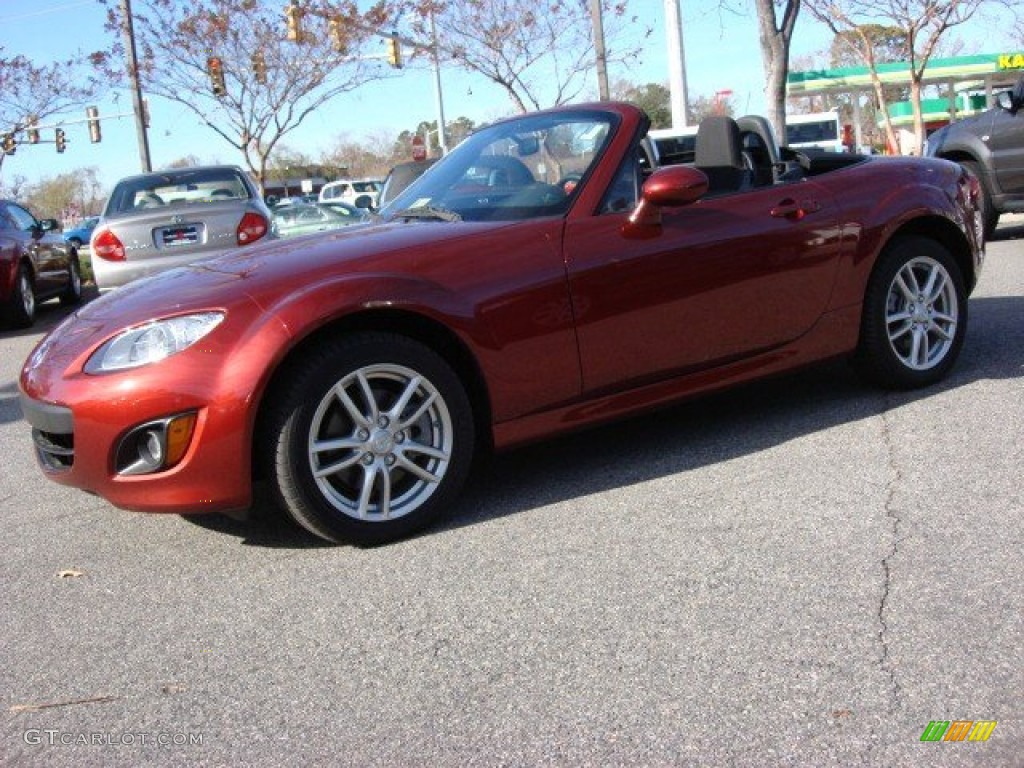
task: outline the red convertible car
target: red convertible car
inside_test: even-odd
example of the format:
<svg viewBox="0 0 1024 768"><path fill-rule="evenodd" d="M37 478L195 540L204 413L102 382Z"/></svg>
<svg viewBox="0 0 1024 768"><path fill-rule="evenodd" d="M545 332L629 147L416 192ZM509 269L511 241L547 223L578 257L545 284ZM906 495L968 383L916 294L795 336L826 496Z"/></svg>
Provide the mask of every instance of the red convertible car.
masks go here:
<svg viewBox="0 0 1024 768"><path fill-rule="evenodd" d="M534 113L490 125L469 138L384 208L376 222L247 248L125 286L82 308L42 341L26 362L20 380L21 402L45 476L100 495L121 508L155 512L193 513L244 508L252 502L252 481L266 478L281 508L317 537L366 545L400 538L436 519L458 494L475 456L829 358L849 356L863 373L884 387L907 388L932 384L949 372L961 347L982 257L977 181L953 163L934 159L807 155L777 147L763 118L710 118L700 125L694 165L659 166L643 112L627 104L601 103Z"/></svg>

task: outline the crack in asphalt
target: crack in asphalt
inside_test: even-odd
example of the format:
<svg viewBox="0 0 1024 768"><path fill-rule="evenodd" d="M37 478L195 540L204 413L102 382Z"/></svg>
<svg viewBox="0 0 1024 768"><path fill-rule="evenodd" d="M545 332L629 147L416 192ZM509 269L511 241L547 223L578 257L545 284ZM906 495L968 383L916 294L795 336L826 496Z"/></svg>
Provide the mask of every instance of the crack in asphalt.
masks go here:
<svg viewBox="0 0 1024 768"><path fill-rule="evenodd" d="M893 575L891 561L898 554L899 532L902 521L895 507L894 500L903 476L897 462L889 418L890 400L886 397L885 406L880 415L882 424L882 437L886 449L890 479L887 484L883 510L891 526L891 546L881 561L883 576L882 594L878 606L878 639L881 647L880 667L887 674L890 685L890 714L902 707L902 688L897 676L895 667L890 656L889 639L889 629L886 617Z"/></svg>

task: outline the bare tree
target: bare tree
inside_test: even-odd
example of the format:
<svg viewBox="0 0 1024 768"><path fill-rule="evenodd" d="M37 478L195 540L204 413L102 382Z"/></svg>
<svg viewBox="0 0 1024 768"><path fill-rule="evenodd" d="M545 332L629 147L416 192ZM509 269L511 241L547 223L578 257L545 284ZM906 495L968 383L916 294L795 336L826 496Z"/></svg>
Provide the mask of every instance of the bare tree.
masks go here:
<svg viewBox="0 0 1024 768"><path fill-rule="evenodd" d="M41 125L75 108L84 106L95 93L97 82L89 65L91 61L102 62L103 56L81 57L57 62L39 67L23 55L7 57L0 45L0 133L10 133L19 143L24 140L32 120ZM6 156L0 152L0 169Z"/></svg>
<svg viewBox="0 0 1024 768"><path fill-rule="evenodd" d="M880 23L898 29L899 36L888 38L885 48L899 53L907 64L910 80L910 93L918 151L924 145L925 131L921 105L924 76L928 64L948 30L968 22L983 6L1006 5L1005 0L806 0L809 11L835 34L857 50L870 71L877 98L884 115L887 139L891 147L896 145L895 135L885 105L885 94L876 70L879 62L879 40L869 32Z"/></svg>
<svg viewBox="0 0 1024 768"><path fill-rule="evenodd" d="M767 117L773 126L776 136L785 138L785 110L787 79L789 71L789 58L792 38L801 5L801 0L755 0L763 67L765 78L765 94L767 106ZM777 5L781 13L781 19L777 13Z"/></svg>
<svg viewBox="0 0 1024 768"><path fill-rule="evenodd" d="M576 98L584 91L595 68L595 57L591 19L587 0L424 0L419 8L420 18L414 25L415 34L426 41L432 40L432 15L440 53L464 69L482 75L505 91L517 111L524 112L565 103ZM625 61L637 54L638 50L616 45L626 24L639 25L638 17L627 18L625 3L617 0L601 0L605 19L606 61L612 63ZM645 37L652 32L648 26Z"/></svg>
<svg viewBox="0 0 1024 768"><path fill-rule="evenodd" d="M37 183L25 185L20 192L20 196L31 210L41 217L64 219L73 213L79 217L97 214L101 211L105 196L98 178L98 169L94 167L87 167L53 177L41 179Z"/></svg>
<svg viewBox="0 0 1024 768"><path fill-rule="evenodd" d="M248 168L262 185L269 159L280 141L327 101L391 72L383 62L383 42L379 32L393 15L386 0L361 13L353 0L309 0L300 6L299 40L288 41L284 7L279 0L194 0L185 4L176 0L134 0L133 17L140 58L139 67L145 90L187 108L242 155ZM108 5L108 28L114 32L122 27L116 0L101 0ZM215 59L223 78L216 94L210 60Z"/></svg>

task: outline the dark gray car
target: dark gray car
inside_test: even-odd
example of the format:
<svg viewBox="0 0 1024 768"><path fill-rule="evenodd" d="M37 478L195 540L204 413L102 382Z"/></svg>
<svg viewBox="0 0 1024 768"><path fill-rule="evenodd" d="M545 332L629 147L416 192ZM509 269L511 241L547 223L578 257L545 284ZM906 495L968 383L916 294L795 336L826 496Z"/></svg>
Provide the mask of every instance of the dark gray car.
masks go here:
<svg viewBox="0 0 1024 768"><path fill-rule="evenodd" d="M120 286L132 280L250 244L271 235L271 216L254 183L242 170L234 166L206 166L174 169L128 177L118 182L109 198L101 220L91 238L92 265L97 284L102 289Z"/></svg>
<svg viewBox="0 0 1024 768"><path fill-rule="evenodd" d="M997 107L953 123L936 131L928 138L925 154L958 162L980 179L982 190L981 212L986 238L994 231L1001 213L1010 212L1024 212L1024 76L1012 90L999 94Z"/></svg>

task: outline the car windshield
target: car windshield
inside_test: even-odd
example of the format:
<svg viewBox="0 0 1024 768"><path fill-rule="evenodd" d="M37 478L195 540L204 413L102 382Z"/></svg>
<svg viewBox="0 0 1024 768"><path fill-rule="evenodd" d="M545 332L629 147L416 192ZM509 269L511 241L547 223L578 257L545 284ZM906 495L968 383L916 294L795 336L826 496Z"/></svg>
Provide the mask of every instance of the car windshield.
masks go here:
<svg viewBox="0 0 1024 768"><path fill-rule="evenodd" d="M296 226L306 224L323 222L345 224L358 220L361 215L354 209L329 207L316 204L297 204L274 209L273 216L275 222L282 226Z"/></svg>
<svg viewBox="0 0 1024 768"><path fill-rule="evenodd" d="M164 206L187 206L213 204L229 200L249 199L250 195L240 171L231 168L181 169L125 179L118 183L110 197L105 213L108 216L149 208L160 208Z"/></svg>
<svg viewBox="0 0 1024 768"><path fill-rule="evenodd" d="M487 221L510 221L565 214L583 179L600 156L612 132L614 116L604 112L567 111L501 122L478 132L463 142L450 154L388 204L381 214L387 218Z"/></svg>

